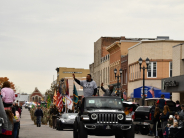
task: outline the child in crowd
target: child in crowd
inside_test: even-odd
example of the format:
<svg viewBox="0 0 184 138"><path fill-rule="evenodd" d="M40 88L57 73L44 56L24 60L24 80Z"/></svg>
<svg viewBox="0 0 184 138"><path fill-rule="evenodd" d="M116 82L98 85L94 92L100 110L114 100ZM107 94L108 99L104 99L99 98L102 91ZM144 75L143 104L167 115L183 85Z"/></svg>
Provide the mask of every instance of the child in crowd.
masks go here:
<svg viewBox="0 0 184 138"><path fill-rule="evenodd" d="M16 121L14 118L12 111L8 110L5 111L7 115L8 129L3 133L1 134L3 134L5 138L13 138L12 132L13 130L13 126Z"/></svg>
<svg viewBox="0 0 184 138"><path fill-rule="evenodd" d="M8 107L12 106L12 105L15 100L15 94L13 90L13 89L10 88L10 82L7 81L3 83L3 86L1 90L2 99L3 101L4 107Z"/></svg>
<svg viewBox="0 0 184 138"><path fill-rule="evenodd" d="M173 119L173 115L170 115L168 120L167 125L165 128L165 138L168 138L169 133L169 129L172 125L173 127L174 120Z"/></svg>
<svg viewBox="0 0 184 138"><path fill-rule="evenodd" d="M168 124L167 123L168 127L172 126L174 121L173 116L174 115L170 115L169 117Z"/></svg>

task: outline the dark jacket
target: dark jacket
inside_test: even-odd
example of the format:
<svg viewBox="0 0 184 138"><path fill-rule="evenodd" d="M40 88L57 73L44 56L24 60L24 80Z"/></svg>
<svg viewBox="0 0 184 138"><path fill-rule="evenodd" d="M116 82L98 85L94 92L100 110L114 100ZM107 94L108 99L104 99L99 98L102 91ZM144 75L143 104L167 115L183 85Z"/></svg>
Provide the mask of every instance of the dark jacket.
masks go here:
<svg viewBox="0 0 184 138"><path fill-rule="evenodd" d="M19 106L18 111L21 116L21 108Z"/></svg>
<svg viewBox="0 0 184 138"><path fill-rule="evenodd" d="M168 120L169 118L169 112L167 112L165 116L164 113L162 113L161 120L164 122Z"/></svg>
<svg viewBox="0 0 184 138"><path fill-rule="evenodd" d="M59 112L57 108L51 108L50 113L50 114L57 115L59 114Z"/></svg>
<svg viewBox="0 0 184 138"><path fill-rule="evenodd" d="M155 118L153 114L153 120L152 118L153 122L153 123L160 122L160 114L159 112L156 116Z"/></svg>
<svg viewBox="0 0 184 138"><path fill-rule="evenodd" d="M173 120L169 120L168 123L168 124L173 125Z"/></svg>
<svg viewBox="0 0 184 138"><path fill-rule="evenodd" d="M154 118L155 106L154 104L151 109L151 118L153 121Z"/></svg>
<svg viewBox="0 0 184 138"><path fill-rule="evenodd" d="M43 111L40 109L36 109L35 113L33 114L38 117L39 116L43 117Z"/></svg>
<svg viewBox="0 0 184 138"><path fill-rule="evenodd" d="M105 87L101 86L102 91L105 93L104 96L111 96L111 95L113 91L112 92L108 89L104 89L104 88Z"/></svg>
<svg viewBox="0 0 184 138"><path fill-rule="evenodd" d="M3 118L4 122L3 126L1 127L0 128L0 135L2 132L2 128L6 130L8 129L8 125L6 112L5 112L3 104L1 97L0 98L0 118Z"/></svg>
<svg viewBox="0 0 184 138"><path fill-rule="evenodd" d="M184 117L184 110L181 110L179 114L179 117L180 115L183 119Z"/></svg>
<svg viewBox="0 0 184 138"><path fill-rule="evenodd" d="M165 105L166 105L166 101L164 99L160 99L156 102L159 104L159 108L163 110Z"/></svg>

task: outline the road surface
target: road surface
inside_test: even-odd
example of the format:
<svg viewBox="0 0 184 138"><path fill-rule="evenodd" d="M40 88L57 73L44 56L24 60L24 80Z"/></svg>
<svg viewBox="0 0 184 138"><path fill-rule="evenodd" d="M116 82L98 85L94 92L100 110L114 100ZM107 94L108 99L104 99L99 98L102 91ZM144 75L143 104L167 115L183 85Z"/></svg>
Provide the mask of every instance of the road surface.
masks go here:
<svg viewBox="0 0 184 138"><path fill-rule="evenodd" d="M48 125L43 125L40 127L36 127L30 117L30 115L28 109L23 108L22 116L21 121L20 131L19 138L73 138L73 132L71 131L58 131L49 127ZM153 138L153 137L141 135L142 134L136 134L135 138ZM88 136L88 138L98 138L95 136ZM99 137L102 138L108 138L106 137ZM114 138L114 136L112 137L108 137L110 138Z"/></svg>

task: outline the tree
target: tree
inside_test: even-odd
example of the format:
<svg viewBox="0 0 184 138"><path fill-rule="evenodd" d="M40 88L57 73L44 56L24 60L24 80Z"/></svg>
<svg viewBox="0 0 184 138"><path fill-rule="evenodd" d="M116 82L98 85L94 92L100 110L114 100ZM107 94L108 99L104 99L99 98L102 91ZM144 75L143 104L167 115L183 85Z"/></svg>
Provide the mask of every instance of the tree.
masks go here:
<svg viewBox="0 0 184 138"><path fill-rule="evenodd" d="M9 81L10 83L10 87L16 92L15 86L12 81L11 83L9 80L9 78L5 77L0 77L0 87L2 88L4 82Z"/></svg>

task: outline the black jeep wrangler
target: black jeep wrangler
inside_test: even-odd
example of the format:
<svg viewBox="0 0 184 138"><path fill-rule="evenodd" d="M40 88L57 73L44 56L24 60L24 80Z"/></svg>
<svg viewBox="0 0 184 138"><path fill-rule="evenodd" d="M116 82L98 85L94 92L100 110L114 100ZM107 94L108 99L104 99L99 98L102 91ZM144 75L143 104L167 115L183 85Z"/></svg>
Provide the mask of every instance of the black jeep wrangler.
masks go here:
<svg viewBox="0 0 184 138"><path fill-rule="evenodd" d="M133 125L131 116L126 116L123 109L123 106L121 98L117 97L84 97L80 106L80 111L75 119L74 124L73 138L87 138L89 134L90 135L101 136L111 136L115 135L115 138L134 138L134 125Z"/></svg>

